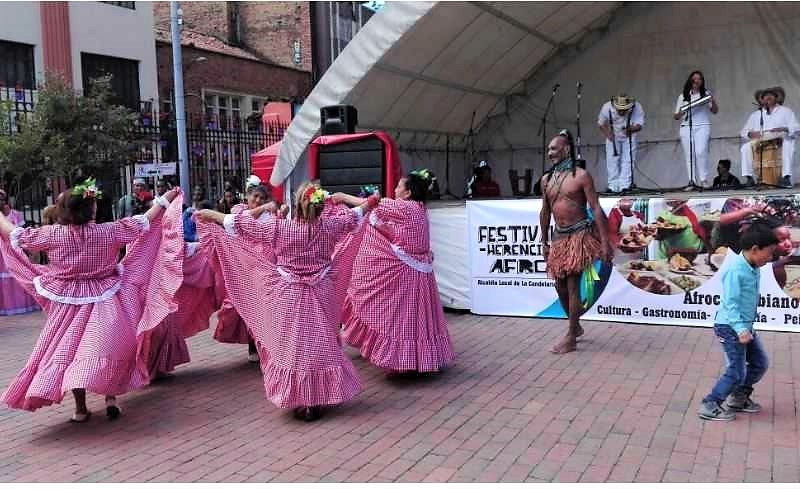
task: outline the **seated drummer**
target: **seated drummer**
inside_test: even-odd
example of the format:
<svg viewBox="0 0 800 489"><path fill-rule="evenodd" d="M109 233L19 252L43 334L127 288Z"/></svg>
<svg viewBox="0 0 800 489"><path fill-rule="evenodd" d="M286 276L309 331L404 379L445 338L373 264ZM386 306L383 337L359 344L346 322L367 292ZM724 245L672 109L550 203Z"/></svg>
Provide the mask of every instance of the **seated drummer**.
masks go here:
<svg viewBox="0 0 800 489"><path fill-rule="evenodd" d="M754 164L753 144L764 138L778 137L782 139L781 149L782 167L782 179L778 182L781 187L792 188L792 162L794 150L794 141L800 130L800 126L792 110L782 105L785 99L785 93L782 87L775 87L756 91L755 96L760 108L751 114L741 132L741 138L749 141L741 145L741 153L742 175L746 179L745 186L750 187L755 185L753 168ZM757 170L756 175L760 176Z"/></svg>

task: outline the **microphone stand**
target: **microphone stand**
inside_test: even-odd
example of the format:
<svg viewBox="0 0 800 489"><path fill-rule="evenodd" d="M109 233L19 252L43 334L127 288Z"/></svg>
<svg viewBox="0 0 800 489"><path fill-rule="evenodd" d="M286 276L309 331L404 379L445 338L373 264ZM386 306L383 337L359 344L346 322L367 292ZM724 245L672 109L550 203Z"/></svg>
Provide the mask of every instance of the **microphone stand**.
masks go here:
<svg viewBox="0 0 800 489"><path fill-rule="evenodd" d="M627 137L629 148L630 172L631 172L631 182L628 190L636 190L635 177L635 171L632 146L633 134L631 131L631 120L633 111L635 110L636 104L634 103L633 107L629 110L626 125L626 129Z"/></svg>
<svg viewBox="0 0 800 489"><path fill-rule="evenodd" d="M763 144L759 144L759 185L763 185ZM763 138L764 126L763 104L759 105L760 119L760 127L759 138Z"/></svg>
<svg viewBox="0 0 800 489"><path fill-rule="evenodd" d="M583 159L581 151L581 95L582 83L579 81L576 86L577 94L577 106L576 129L576 150L577 156L575 162L576 166L586 169L586 161Z"/></svg>
<svg viewBox="0 0 800 489"><path fill-rule="evenodd" d="M541 119L541 124L539 129L539 133L542 138L542 175L544 175L546 169L547 153L546 128L546 123L547 117L555 97L557 91L560 86L559 84L554 85L552 93Z"/></svg>
<svg viewBox="0 0 800 489"><path fill-rule="evenodd" d="M691 106L691 91L690 91L688 104L689 102L690 106L687 111L687 115L689 131L689 138L690 152L689 156L690 164L690 179L689 186L695 188L697 187L695 180L694 181L695 175L694 174L696 158L694 147L693 119L692 117L693 109Z"/></svg>

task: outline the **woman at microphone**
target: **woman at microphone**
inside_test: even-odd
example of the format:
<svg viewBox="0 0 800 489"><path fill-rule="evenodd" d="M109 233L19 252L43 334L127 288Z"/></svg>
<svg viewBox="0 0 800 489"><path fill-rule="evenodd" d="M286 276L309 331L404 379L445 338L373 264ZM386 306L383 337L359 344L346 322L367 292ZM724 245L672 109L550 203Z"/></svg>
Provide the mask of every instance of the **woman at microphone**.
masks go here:
<svg viewBox="0 0 800 489"><path fill-rule="evenodd" d="M703 188L708 187L708 170L709 144L711 132L711 114L718 113L718 106L710 91L705 88L704 75L699 71L693 71L685 82L682 93L678 96L674 116L675 120L680 120L680 137L685 157L687 172L690 178L689 186L684 190L692 190L699 186ZM684 107L691 103L709 96L709 101L695 106L687 111ZM694 160L694 170L692 166L692 160ZM692 150L695 155L692 159Z"/></svg>

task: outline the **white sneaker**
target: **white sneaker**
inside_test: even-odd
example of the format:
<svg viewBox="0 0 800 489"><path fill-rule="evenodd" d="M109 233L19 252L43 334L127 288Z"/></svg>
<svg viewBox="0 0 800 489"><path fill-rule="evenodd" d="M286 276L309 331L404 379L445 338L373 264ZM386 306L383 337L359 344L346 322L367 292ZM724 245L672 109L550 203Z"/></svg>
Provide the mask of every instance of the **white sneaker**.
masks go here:
<svg viewBox="0 0 800 489"><path fill-rule="evenodd" d="M249 353L248 356L248 361L251 363L260 363L260 359L257 353Z"/></svg>

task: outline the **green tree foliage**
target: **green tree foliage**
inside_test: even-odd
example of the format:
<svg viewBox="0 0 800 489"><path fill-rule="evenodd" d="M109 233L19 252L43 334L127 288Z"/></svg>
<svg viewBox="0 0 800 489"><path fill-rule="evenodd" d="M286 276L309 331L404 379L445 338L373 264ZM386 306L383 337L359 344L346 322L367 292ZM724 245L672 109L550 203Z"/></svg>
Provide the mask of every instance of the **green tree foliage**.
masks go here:
<svg viewBox="0 0 800 489"><path fill-rule="evenodd" d="M19 130L12 133L8 124L10 105L0 108L0 155L0 177L7 186L16 187L22 182L33 179L63 177L70 184L78 178L93 175L107 165L122 165L135 154L137 143L133 138L133 129L139 116L129 109L112 103L113 96L109 77L93 80L88 95L77 95L61 77L48 75L43 86L38 90L34 110L18 121Z"/></svg>

